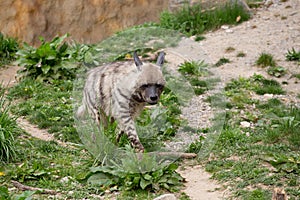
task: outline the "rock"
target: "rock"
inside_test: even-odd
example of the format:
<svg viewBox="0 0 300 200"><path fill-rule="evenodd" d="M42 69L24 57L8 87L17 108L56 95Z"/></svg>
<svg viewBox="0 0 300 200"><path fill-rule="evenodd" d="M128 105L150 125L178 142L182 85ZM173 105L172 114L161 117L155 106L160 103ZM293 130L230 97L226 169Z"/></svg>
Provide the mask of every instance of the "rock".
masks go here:
<svg viewBox="0 0 300 200"><path fill-rule="evenodd" d="M272 94L264 94L264 96L263 94L264 98L268 99L273 98L274 95Z"/></svg>
<svg viewBox="0 0 300 200"><path fill-rule="evenodd" d="M233 33L233 30L232 29L228 29L224 31L227 33Z"/></svg>
<svg viewBox="0 0 300 200"><path fill-rule="evenodd" d="M251 123L246 121L242 121L241 123L240 121L240 126L243 128L249 128L251 125Z"/></svg>
<svg viewBox="0 0 300 200"><path fill-rule="evenodd" d="M154 200L177 200L176 196L173 194L164 194L160 196L155 198Z"/></svg>
<svg viewBox="0 0 300 200"><path fill-rule="evenodd" d="M222 24L221 29L226 30L230 29L229 28L229 26L225 25L223 25Z"/></svg>
<svg viewBox="0 0 300 200"><path fill-rule="evenodd" d="M42 36L48 41L58 34L62 35L66 33L70 33L73 39L87 43L93 43L98 42L116 32L128 27L150 21L158 21L160 13L164 10L167 10L172 2L171 1L151 0L131 0L125 1L113 0L109 1L105 0L95 0L91 1L79 0L53 0L49 1L39 0L32 1L14 0L0 0L0 6L1 10L0 15L0 29L2 34L17 38L30 44L40 44L39 37Z"/></svg>

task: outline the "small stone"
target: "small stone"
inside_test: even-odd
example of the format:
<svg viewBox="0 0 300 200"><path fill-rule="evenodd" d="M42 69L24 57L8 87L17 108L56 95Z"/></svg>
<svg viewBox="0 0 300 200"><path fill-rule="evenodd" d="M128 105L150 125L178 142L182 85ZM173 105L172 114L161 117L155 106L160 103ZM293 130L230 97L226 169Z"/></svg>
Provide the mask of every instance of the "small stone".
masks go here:
<svg viewBox="0 0 300 200"><path fill-rule="evenodd" d="M230 29L229 28L229 26L225 25L223 25L222 24L221 29L226 30Z"/></svg>
<svg viewBox="0 0 300 200"><path fill-rule="evenodd" d="M243 122L240 122L240 126L244 128L249 128L251 126L250 122L245 121L241 121Z"/></svg>
<svg viewBox="0 0 300 200"><path fill-rule="evenodd" d="M173 194L164 194L160 196L155 198L154 200L177 200L176 196Z"/></svg>
<svg viewBox="0 0 300 200"><path fill-rule="evenodd" d="M66 177L64 177L59 181L62 183L67 183L71 180L70 179L67 175Z"/></svg>
<svg viewBox="0 0 300 200"><path fill-rule="evenodd" d="M232 29L228 29L224 31L227 33L233 33L233 30Z"/></svg>
<svg viewBox="0 0 300 200"><path fill-rule="evenodd" d="M263 95L265 99L266 97L268 99L273 98L274 95L272 94L265 94Z"/></svg>

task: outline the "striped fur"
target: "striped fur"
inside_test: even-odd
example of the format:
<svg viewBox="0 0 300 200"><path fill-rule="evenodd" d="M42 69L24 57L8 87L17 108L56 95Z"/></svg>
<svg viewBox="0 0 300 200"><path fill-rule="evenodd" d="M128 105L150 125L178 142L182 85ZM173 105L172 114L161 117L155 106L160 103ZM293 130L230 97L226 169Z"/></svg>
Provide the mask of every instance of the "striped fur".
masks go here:
<svg viewBox="0 0 300 200"><path fill-rule="evenodd" d="M137 117L147 103L152 104L156 104L158 101L161 93L165 84L165 80L162 73L161 68L164 61L164 53L162 52L158 55L157 64L147 63L143 63L134 52L134 62L127 61L125 62L117 62L97 67L89 71L86 80L83 92L83 99L82 106L78 109L77 114L78 117L82 116L86 110L98 124L107 127L108 123L116 120L118 123L118 127L121 131L117 136L117 142L123 133L127 135L133 147L139 152L143 152L144 148L138 137L134 123L134 118Z"/></svg>

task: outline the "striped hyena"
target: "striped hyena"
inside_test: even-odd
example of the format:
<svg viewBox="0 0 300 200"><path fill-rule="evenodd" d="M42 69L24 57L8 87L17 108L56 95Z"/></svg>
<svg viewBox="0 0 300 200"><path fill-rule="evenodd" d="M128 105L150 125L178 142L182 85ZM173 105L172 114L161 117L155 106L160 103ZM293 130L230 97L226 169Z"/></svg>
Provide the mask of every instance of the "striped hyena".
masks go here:
<svg viewBox="0 0 300 200"><path fill-rule="evenodd" d="M158 57L156 64L148 63L142 63L135 52L134 55L134 62L128 61L111 63L91 69L88 73L83 92L83 103L77 111L77 116L81 116L86 110L99 125L103 125L105 128L108 124L108 119L112 119L109 122L116 120L120 131L117 136L117 143L124 132L128 137L132 145L138 152L143 152L144 148L140 141L135 128L134 118L138 116L146 104L156 104L165 85L165 80L163 76L161 68L164 62L164 52L161 52Z"/></svg>

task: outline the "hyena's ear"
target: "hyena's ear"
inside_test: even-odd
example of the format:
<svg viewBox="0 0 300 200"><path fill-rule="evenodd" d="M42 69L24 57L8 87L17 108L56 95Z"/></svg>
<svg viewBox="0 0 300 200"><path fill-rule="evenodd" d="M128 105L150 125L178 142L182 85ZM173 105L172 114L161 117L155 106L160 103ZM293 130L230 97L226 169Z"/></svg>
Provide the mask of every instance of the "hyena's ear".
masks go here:
<svg viewBox="0 0 300 200"><path fill-rule="evenodd" d="M156 64L161 67L162 67L162 66L164 62L165 53L164 52L160 52L158 58L157 59L157 63Z"/></svg>
<svg viewBox="0 0 300 200"><path fill-rule="evenodd" d="M141 65L143 65L143 64L137 55L136 50L134 53L134 60L135 64L139 71L140 69L141 71Z"/></svg>

